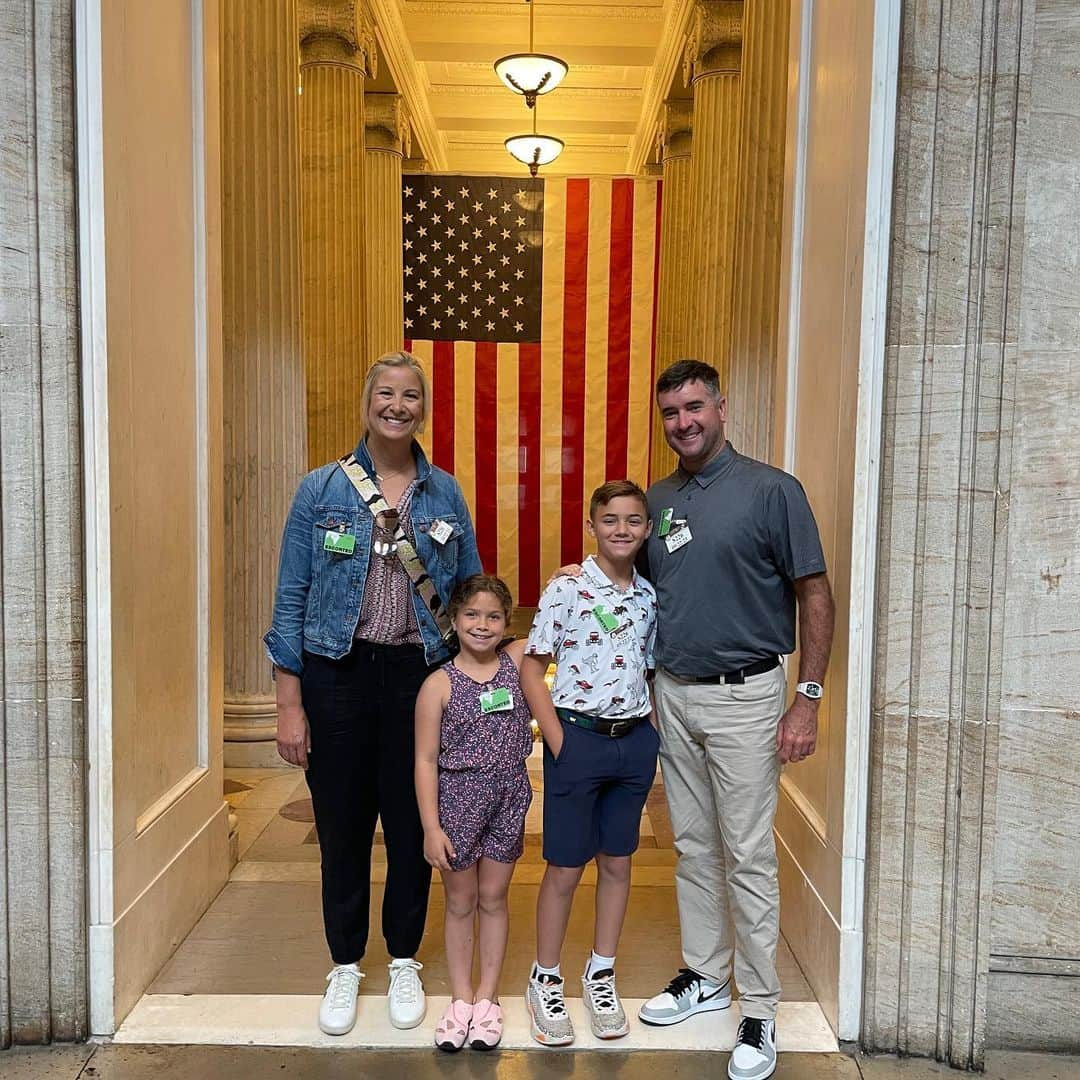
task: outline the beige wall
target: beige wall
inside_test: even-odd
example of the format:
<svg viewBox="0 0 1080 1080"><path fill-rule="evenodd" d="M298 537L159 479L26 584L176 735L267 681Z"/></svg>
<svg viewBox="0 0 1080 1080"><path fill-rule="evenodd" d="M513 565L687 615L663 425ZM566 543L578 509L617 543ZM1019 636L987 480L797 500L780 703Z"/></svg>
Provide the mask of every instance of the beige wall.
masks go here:
<svg viewBox="0 0 1080 1080"><path fill-rule="evenodd" d="M186 0L138 4L109 0L101 6L101 110L104 235L102 290L96 299L104 314L108 421L100 479L108 483L108 643L99 637L94 648L112 684L109 714L95 717L110 776L100 773L94 791L104 810L98 855L111 866L111 896L100 901L96 919L98 965L92 972L95 1032L108 1032L123 1016L226 879L227 819L221 796L221 459L219 263L217 145L217 37L215 4ZM110 996L103 971L110 933L113 985Z"/></svg>

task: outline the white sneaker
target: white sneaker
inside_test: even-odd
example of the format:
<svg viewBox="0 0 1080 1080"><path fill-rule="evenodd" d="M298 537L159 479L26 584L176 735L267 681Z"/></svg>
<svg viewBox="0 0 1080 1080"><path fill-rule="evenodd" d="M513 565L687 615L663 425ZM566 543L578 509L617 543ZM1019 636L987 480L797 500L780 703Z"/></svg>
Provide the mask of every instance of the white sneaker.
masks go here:
<svg viewBox="0 0 1080 1080"><path fill-rule="evenodd" d="M729 1060L728 1073L730 1080L766 1080L773 1075L776 1067L776 1037L774 1021L754 1018L743 1018L739 1027L736 1044Z"/></svg>
<svg viewBox="0 0 1080 1080"><path fill-rule="evenodd" d="M422 965L413 959L393 959L389 965L390 981L388 993L389 1019L392 1025L399 1029L409 1029L418 1026L423 1019L426 1011L426 999L419 975Z"/></svg>
<svg viewBox="0 0 1080 1080"><path fill-rule="evenodd" d="M364 977L355 963L334 966L327 978L328 986L324 994L319 1011L319 1027L325 1033L331 1035L344 1035L353 1029L357 1018L357 998L360 981Z"/></svg>

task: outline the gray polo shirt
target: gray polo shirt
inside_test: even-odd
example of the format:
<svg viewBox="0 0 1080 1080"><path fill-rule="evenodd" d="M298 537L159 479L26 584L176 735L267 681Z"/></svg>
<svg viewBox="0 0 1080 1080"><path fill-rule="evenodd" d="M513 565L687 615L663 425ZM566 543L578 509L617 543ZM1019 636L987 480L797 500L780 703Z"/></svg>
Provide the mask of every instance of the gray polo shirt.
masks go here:
<svg viewBox="0 0 1080 1080"><path fill-rule="evenodd" d="M655 656L657 666L683 676L703 676L739 669L770 656L791 654L795 647L795 579L827 570L816 523L801 483L790 474L737 453L729 444L700 472L692 476L680 469L649 487L648 500L654 528L646 546L648 573L658 596L658 623ZM674 552L668 552L664 539L658 536L661 513L672 507L674 519L685 519L694 539Z"/></svg>

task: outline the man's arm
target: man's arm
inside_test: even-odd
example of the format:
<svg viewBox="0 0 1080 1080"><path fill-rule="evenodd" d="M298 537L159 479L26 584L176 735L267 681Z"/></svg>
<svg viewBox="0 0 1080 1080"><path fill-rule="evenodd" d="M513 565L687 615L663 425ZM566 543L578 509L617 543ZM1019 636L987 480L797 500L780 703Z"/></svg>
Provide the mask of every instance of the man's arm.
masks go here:
<svg viewBox="0 0 1080 1080"><path fill-rule="evenodd" d="M827 574L821 573L797 579L794 583L798 606L799 628L799 682L809 681L823 683L827 669L834 629L835 609ZM782 763L801 761L816 751L818 702L796 693L794 702L781 718L777 733L777 748Z"/></svg>

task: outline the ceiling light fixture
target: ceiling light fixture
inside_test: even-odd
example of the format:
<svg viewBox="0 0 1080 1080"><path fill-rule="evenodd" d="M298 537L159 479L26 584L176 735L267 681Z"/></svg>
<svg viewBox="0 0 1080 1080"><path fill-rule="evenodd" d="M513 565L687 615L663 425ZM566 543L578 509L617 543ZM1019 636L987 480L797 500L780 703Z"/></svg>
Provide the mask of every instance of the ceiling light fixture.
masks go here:
<svg viewBox="0 0 1080 1080"><path fill-rule="evenodd" d="M549 164L560 155L565 145L564 141L553 136L537 133L536 110L533 109L533 130L531 134L524 134L507 138L504 143L506 150L518 161L528 166L531 175L535 177L540 166Z"/></svg>
<svg viewBox="0 0 1080 1080"><path fill-rule="evenodd" d="M524 0L529 6L529 52L505 55L493 63L495 72L506 86L514 92L524 96L527 106L532 109L535 105L537 96L551 92L562 82L568 71L568 65L559 57L534 52L534 12L536 0Z"/></svg>

